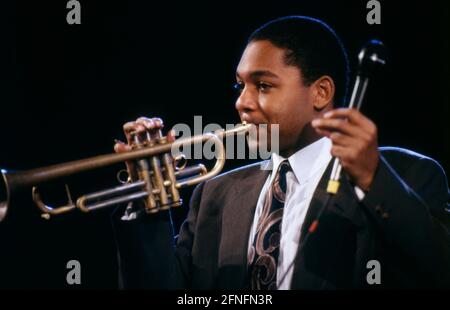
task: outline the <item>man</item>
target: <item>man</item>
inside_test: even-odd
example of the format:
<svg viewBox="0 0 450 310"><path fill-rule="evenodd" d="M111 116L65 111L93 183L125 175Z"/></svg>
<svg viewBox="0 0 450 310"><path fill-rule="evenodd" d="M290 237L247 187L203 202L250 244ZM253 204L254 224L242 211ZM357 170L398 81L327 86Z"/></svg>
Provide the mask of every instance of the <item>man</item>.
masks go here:
<svg viewBox="0 0 450 310"><path fill-rule="evenodd" d="M125 287L174 288L332 289L370 287L367 277L371 260L379 262L381 267L381 283L374 287L450 287L449 213L447 208L448 188L446 177L441 167L431 159L413 152L396 148L378 148L376 124L354 109L335 109L345 102L348 74L348 65L345 50L333 30L321 21L310 18L294 16L275 20L263 26L252 34L237 68L236 87L241 91L235 106L242 120L255 124L279 124L280 151L264 164L272 165L272 171L263 170L260 163L232 171L200 184L193 193L188 216L174 245L169 214L141 216L135 219L118 212L115 220L122 280ZM331 156L338 156L344 171L339 191L322 214L315 230L309 231L326 199L326 184L331 172ZM131 130L159 130L162 126L162 120L141 118L124 126L126 134ZM119 152L129 150L127 145L118 142L114 148Z"/></svg>

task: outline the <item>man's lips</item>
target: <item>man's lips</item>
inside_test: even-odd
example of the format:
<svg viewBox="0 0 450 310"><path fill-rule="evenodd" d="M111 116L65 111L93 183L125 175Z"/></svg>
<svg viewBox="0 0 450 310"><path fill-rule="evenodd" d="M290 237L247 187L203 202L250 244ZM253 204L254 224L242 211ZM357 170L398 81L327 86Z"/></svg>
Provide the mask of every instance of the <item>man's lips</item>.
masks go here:
<svg viewBox="0 0 450 310"><path fill-rule="evenodd" d="M265 123L260 121L249 119L244 118L240 121L245 122L248 124L252 124L257 126L262 124L266 124Z"/></svg>

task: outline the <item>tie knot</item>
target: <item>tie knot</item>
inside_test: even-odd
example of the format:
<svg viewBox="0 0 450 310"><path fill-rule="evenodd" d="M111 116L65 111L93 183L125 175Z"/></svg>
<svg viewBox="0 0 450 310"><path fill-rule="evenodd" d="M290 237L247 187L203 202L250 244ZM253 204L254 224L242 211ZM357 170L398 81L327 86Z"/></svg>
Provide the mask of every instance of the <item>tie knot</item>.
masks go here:
<svg viewBox="0 0 450 310"><path fill-rule="evenodd" d="M282 199L284 202L284 195L286 192L286 175L287 173L291 168L289 163L288 160L283 160L280 164L277 170L273 185L274 187L274 192L277 193L281 194L282 192Z"/></svg>

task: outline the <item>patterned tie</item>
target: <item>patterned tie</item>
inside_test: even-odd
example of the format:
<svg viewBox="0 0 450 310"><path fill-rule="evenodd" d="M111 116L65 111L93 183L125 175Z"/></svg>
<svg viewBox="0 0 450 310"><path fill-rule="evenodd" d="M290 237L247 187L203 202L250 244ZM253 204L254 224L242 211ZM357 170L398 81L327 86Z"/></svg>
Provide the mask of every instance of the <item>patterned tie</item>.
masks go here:
<svg viewBox="0 0 450 310"><path fill-rule="evenodd" d="M273 290L277 289L277 268L281 235L281 229L286 189L286 173L291 169L288 161L284 160L280 165L272 184L266 195L261 216L256 229L255 238L249 252L248 260L250 288L256 290Z"/></svg>

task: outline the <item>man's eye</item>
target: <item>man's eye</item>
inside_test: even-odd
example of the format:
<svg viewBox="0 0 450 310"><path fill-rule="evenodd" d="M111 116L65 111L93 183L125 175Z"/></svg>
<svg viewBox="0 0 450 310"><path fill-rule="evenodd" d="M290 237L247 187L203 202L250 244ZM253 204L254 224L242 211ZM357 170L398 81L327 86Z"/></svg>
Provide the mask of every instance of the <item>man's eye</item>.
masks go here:
<svg viewBox="0 0 450 310"><path fill-rule="evenodd" d="M263 82L259 82L257 85L258 90L265 92L271 89L269 88L272 88L272 86L268 84Z"/></svg>
<svg viewBox="0 0 450 310"><path fill-rule="evenodd" d="M236 91L237 89L237 92L241 93L244 87L244 84L241 82L236 82L233 87Z"/></svg>

